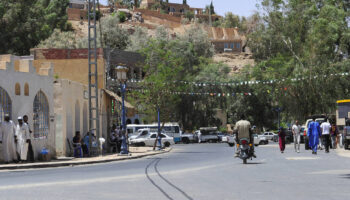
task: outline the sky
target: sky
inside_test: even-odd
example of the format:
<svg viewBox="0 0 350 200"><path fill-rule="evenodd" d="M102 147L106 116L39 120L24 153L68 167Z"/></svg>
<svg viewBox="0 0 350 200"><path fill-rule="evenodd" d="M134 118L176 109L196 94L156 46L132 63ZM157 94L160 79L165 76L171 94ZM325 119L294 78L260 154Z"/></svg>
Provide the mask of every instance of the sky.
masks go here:
<svg viewBox="0 0 350 200"><path fill-rule="evenodd" d="M226 12L231 12L234 14L241 16L245 16L247 17L254 13L255 10L257 10L256 5L258 1L259 0L213 0L214 8L216 13L222 16L224 16ZM205 8L205 6L210 4L211 0L187 0L187 2L191 7L200 8ZM182 3L182 0L169 0L169 2L174 3ZM107 0L100 0L101 4L106 4Z"/></svg>

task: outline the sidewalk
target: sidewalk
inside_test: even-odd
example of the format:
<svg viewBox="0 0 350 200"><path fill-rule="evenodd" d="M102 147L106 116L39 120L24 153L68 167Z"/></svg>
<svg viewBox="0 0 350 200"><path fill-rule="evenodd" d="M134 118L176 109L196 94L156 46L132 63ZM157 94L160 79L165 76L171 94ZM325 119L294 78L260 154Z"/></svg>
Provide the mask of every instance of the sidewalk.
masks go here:
<svg viewBox="0 0 350 200"><path fill-rule="evenodd" d="M63 158L46 162L23 163L19 164L12 163L10 164L0 164L0 171L3 170L28 169L57 167L70 166L83 165L90 164L103 163L115 161L135 159L169 152L173 149L171 147L160 151L153 151L153 147L130 147L129 150L131 155L125 155L111 154L97 157L79 158Z"/></svg>

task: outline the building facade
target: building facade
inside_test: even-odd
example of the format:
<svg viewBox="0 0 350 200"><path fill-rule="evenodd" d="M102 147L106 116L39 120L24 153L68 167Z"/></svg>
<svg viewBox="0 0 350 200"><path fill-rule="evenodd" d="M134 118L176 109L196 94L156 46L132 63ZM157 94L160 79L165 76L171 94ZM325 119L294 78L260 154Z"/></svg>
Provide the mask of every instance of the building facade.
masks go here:
<svg viewBox="0 0 350 200"><path fill-rule="evenodd" d="M50 150L51 155L55 156L55 119L53 99L53 69L51 63L42 63L41 69L37 72L36 71L32 60L24 59L23 58L11 55L0 55L0 122L4 120L4 114L9 114L14 122L17 124L17 117L27 115L29 119L30 128L33 132L31 136L35 159L37 159L41 149L45 147Z"/></svg>

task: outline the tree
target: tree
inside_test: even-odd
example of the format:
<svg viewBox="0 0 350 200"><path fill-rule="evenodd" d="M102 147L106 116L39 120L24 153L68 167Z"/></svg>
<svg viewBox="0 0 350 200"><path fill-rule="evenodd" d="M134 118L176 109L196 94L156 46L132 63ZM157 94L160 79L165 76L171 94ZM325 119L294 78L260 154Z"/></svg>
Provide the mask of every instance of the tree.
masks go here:
<svg viewBox="0 0 350 200"><path fill-rule="evenodd" d="M119 26L119 20L117 15L112 15L105 17L101 18L101 32L100 30L100 26L98 26L97 35L97 47L101 49L101 39L102 41L103 48L107 47L111 49L119 49L123 50L126 49L129 42L129 35L127 31L123 29ZM88 37L81 38L77 36L72 32L63 32L56 30L53 35L44 41L42 41L37 47L54 48L88 48ZM102 38L101 36L100 32L102 34Z"/></svg>
<svg viewBox="0 0 350 200"><path fill-rule="evenodd" d="M187 0L183 0L183 4L186 5L187 5Z"/></svg>
<svg viewBox="0 0 350 200"><path fill-rule="evenodd" d="M23 0L16 1L8 0L2 0L0 3L0 40L2 41L2 45L0 45L0 53L2 54L7 53L21 55L25 55L29 54L29 50L39 44L41 40L44 40L49 37L55 28L62 30L70 30L71 26L67 21L67 16L66 9L68 6L69 0L33 0L29 1Z"/></svg>
<svg viewBox="0 0 350 200"><path fill-rule="evenodd" d="M45 40L41 41L37 48L53 48L68 49L72 49L77 47L77 42L75 33L71 31L65 32L60 31L59 29L55 29L51 36Z"/></svg>
<svg viewBox="0 0 350 200"><path fill-rule="evenodd" d="M349 32L349 24L347 20L349 15L346 11L345 1L327 1L295 0L282 1L276 0L263 0L262 6L266 14L260 17L254 31L249 36L248 43L258 64L252 70L256 72L250 78L259 80L271 80L285 78L285 81L273 84L273 88L269 89L273 95L269 102L279 105L284 108L283 116L285 120L290 119L302 119L308 115L320 113L334 113L336 100L343 98L348 94L348 83L344 83L345 77L335 77L330 75L350 70L348 64L349 47ZM298 81L294 80L299 77Z"/></svg>

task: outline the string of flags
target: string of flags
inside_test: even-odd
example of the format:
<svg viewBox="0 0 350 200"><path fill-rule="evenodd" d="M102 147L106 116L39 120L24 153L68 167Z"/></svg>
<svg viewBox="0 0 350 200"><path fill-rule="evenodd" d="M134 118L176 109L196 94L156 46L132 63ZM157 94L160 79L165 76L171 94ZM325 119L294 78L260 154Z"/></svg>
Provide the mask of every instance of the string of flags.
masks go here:
<svg viewBox="0 0 350 200"><path fill-rule="evenodd" d="M312 77L306 77L286 78L281 79L265 80L256 80L248 81L228 82L203 82L183 81L173 81L173 83L177 84L179 83L187 85L191 85L199 87L221 86L235 86L252 85L265 84L263 85L269 84L282 83L288 81L294 82L306 80L310 79L317 79L321 77L325 78L329 77L327 75L319 76L316 75ZM330 74L329 76L333 77L338 76L349 76L349 72L344 72L340 73ZM145 81L141 80L138 80L132 79L128 82L135 83L141 83Z"/></svg>

